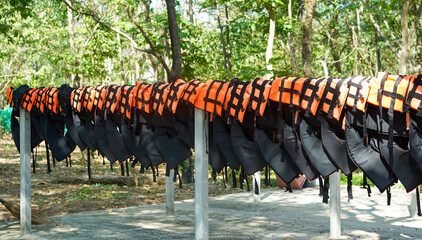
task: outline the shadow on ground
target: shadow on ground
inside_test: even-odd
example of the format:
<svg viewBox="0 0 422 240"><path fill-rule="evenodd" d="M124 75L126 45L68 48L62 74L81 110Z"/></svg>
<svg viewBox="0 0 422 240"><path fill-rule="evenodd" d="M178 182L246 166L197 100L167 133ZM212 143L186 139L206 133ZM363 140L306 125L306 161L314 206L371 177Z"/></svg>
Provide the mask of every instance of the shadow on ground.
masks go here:
<svg viewBox="0 0 422 240"><path fill-rule="evenodd" d="M211 198L209 211L210 239L281 239L285 238L296 239L327 239L329 235L329 205L323 204L316 188L310 188L288 193L278 189L263 190L260 203L252 202L251 193L244 193L232 194ZM80 213L53 217L57 225L41 226L35 226L29 239L194 239L194 232L195 220L193 200L176 202L176 216L166 216L164 205L149 205L109 210ZM345 187L342 191L342 233L344 239L422 239L422 217L410 218L407 207L410 202L410 196L400 189L393 192L392 206L386 206L386 195L374 194L369 199L366 194L366 190L355 187L354 191L355 199L348 203ZM15 222L0 222L0 235L2 239L19 239L19 223Z"/></svg>

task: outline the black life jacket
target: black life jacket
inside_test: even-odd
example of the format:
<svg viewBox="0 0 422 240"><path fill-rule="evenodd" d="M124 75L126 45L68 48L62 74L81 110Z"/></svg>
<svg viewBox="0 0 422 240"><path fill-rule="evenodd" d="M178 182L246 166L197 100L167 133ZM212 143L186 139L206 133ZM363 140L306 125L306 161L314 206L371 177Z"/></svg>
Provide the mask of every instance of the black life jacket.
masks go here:
<svg viewBox="0 0 422 240"><path fill-rule="evenodd" d="M396 112L402 116L403 122L401 125L406 125L406 113L395 111L395 103L400 100L404 103L405 97L405 90L401 95L398 91L398 87L402 80L407 81L408 76L405 77L401 76L393 76L385 73L381 80L381 86L378 92L379 103L379 114L377 120L378 128L378 140L381 151L381 155L386 162L404 186L408 192L412 191L422 183L422 172L417 163L411 156L410 152L407 148L408 144L408 136L399 137L394 135L394 129L397 129L397 126L394 126L394 112ZM388 119L386 122L388 127L386 130L382 123L384 122L382 109L388 107L387 113ZM385 86L387 78L394 80L394 87L391 89L386 89ZM383 97L387 96L391 98L389 105L383 102ZM408 85L408 82L404 84Z"/></svg>
<svg viewBox="0 0 422 240"><path fill-rule="evenodd" d="M143 140L142 143L142 147L145 151L151 162L153 166L157 166L165 161L163 157L158 149L155 139L155 135L153 131L150 126L144 125L142 125L142 136Z"/></svg>
<svg viewBox="0 0 422 240"><path fill-rule="evenodd" d="M133 154L132 153L127 147L124 142L122 135L118 126L109 116L114 114L107 114L106 117L106 132L106 137L108 141L110 147L114 155L120 163L122 163L129 159Z"/></svg>
<svg viewBox="0 0 422 240"><path fill-rule="evenodd" d="M422 117L418 116L415 115L417 115L416 111L411 111L410 125L409 132L409 139L410 151L413 158L418 163L418 167L422 169Z"/></svg>
<svg viewBox="0 0 422 240"><path fill-rule="evenodd" d="M189 158L192 154L189 148L178 139L175 130L162 128L156 126L154 130L155 138L155 142L158 149L162 156L166 162L170 169L172 169L176 167Z"/></svg>
<svg viewBox="0 0 422 240"><path fill-rule="evenodd" d="M380 155L379 151L373 143L376 142L372 137L368 135L363 140L359 133L351 127L349 118L350 112L347 112L345 129L346 147L347 152L350 158L378 188L382 193L398 179L396 177L389 168L389 167L385 165L383 160Z"/></svg>
<svg viewBox="0 0 422 240"><path fill-rule="evenodd" d="M327 155L324 149L321 137L321 125L320 121L315 114L317 113L324 93L326 93L325 89L326 79L323 78L319 79L311 79L306 81L302 91L301 100L301 107L304 113L299 115L297 121L299 124L299 128L300 138L302 142L302 146L313 165L316 168L323 178L326 178L338 169ZM332 80L331 76L328 80Z"/></svg>
<svg viewBox="0 0 422 240"><path fill-rule="evenodd" d="M258 171L262 170L267 164L262 158L256 145L253 141L249 140L245 133L243 128L235 120L231 125L231 142L233 146L236 155L240 161L245 170L248 175L251 175Z"/></svg>
<svg viewBox="0 0 422 240"><path fill-rule="evenodd" d="M337 168L331 161L324 150L321 138L316 134L320 134L320 132L316 132L314 129L306 120L299 117L300 133L300 138L302 142L302 146L310 160L315 167L324 179L337 170Z"/></svg>
<svg viewBox="0 0 422 240"><path fill-rule="evenodd" d="M337 125L338 128L337 131L333 129L325 118L321 118L321 138L323 143L324 149L331 161L335 163L339 167L343 173L347 176L357 169L357 167L349 157L346 150L345 145L346 142L344 137L344 133L341 128L342 127Z"/></svg>
<svg viewBox="0 0 422 240"><path fill-rule="evenodd" d="M209 129L208 134L209 132L208 142L209 140L208 147L209 147L208 152L209 164L216 173L220 173L227 165L227 161L222 153L219 149L215 140L214 133L215 133L214 126L210 121L209 125Z"/></svg>
<svg viewBox="0 0 422 240"><path fill-rule="evenodd" d="M151 166L151 161L150 161L148 156L144 149L142 147L142 140L143 142L142 133L142 124L137 124L136 115L135 113L134 118L135 118L133 122L127 121L123 121L121 125L121 130L123 139L125 143L128 148L133 154L138 161L142 164L142 166L147 168Z"/></svg>
<svg viewBox="0 0 422 240"><path fill-rule="evenodd" d="M174 115L174 126L177 132L178 132L178 136L184 144L191 148L194 148L194 107L190 104L189 104L184 101L180 101L182 102L179 102Z"/></svg>
<svg viewBox="0 0 422 240"><path fill-rule="evenodd" d="M94 127L95 137L98 143L99 147L104 154L104 155L109 161L112 164L117 161L117 159L112 150L110 146L114 144L114 142L109 142L107 137L106 134L106 122L104 118L104 113L97 113L95 116L95 125Z"/></svg>
<svg viewBox="0 0 422 240"><path fill-rule="evenodd" d="M240 166L240 162L236 154L235 154L233 146L231 142L229 126L224 122L222 117L216 115L212 122L209 123L213 125L212 127L213 133L213 141L215 142L218 149L222 154L229 165L232 169L236 169Z"/></svg>
<svg viewBox="0 0 422 240"><path fill-rule="evenodd" d="M278 144L272 141L268 133L261 129L256 128L255 133L255 141L257 145L262 157L280 178L287 184L294 180L300 174L299 170L293 162L286 150Z"/></svg>
<svg viewBox="0 0 422 240"><path fill-rule="evenodd" d="M11 131L13 140L18 151L19 153L20 151L20 126L18 118L19 118L19 111L12 109L11 118ZM36 130L32 119L32 114L31 116L31 150L32 150L38 146L43 140Z"/></svg>
<svg viewBox="0 0 422 240"><path fill-rule="evenodd" d="M344 119L345 111L342 109L344 108L348 92L346 79L338 79L328 78L327 82L321 101L318 112L321 117L319 119L321 123L320 132L324 150L326 154L334 165L338 168L347 176L357 169L357 166L352 162L348 156L344 145L345 143L344 132L342 129L342 123Z"/></svg>
<svg viewBox="0 0 422 240"><path fill-rule="evenodd" d="M297 109L295 109L300 103L300 97L306 81L305 79L296 78L292 79L286 78L282 78L281 80L280 86L277 90L279 91L277 102L278 100L277 116L278 120L277 133L277 138L279 142L283 143L286 151L299 169L308 179L310 182L317 178L320 174L315 168L308 158L302 147L302 143L297 132L296 121ZM286 88L285 83L288 79L290 82L290 88ZM283 95L286 95L284 103L283 102ZM301 84L296 84L300 80ZM278 85L272 85L273 88ZM257 122L259 125L259 117Z"/></svg>

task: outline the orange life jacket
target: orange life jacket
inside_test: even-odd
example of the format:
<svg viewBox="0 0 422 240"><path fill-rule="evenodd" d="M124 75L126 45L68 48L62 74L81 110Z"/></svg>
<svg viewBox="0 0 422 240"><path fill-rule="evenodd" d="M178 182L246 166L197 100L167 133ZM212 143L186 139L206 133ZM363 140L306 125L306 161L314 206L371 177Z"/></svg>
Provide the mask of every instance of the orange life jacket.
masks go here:
<svg viewBox="0 0 422 240"><path fill-rule="evenodd" d="M37 88L32 88L25 94L22 100L22 104L21 104L23 108L24 108L29 112L31 112L33 106L36 100L37 95L36 94L39 89Z"/></svg>
<svg viewBox="0 0 422 240"><path fill-rule="evenodd" d="M201 91L206 85L205 83L197 79L196 79L188 82L187 85L184 90L181 97L184 101L189 102L192 104L195 104L195 101L198 95Z"/></svg>
<svg viewBox="0 0 422 240"><path fill-rule="evenodd" d="M15 88L14 88L11 86L9 86L6 91L6 95L8 104L11 105L12 103L12 93Z"/></svg>
<svg viewBox="0 0 422 240"><path fill-rule="evenodd" d="M178 103L181 98L181 96L187 85L183 80L179 79L178 78L175 82L171 83L169 87L165 89L166 95L167 93L167 98L165 104L165 105L171 112L175 113L177 108Z"/></svg>
<svg viewBox="0 0 422 240"><path fill-rule="evenodd" d="M132 107L137 109L142 110L147 113L149 113L149 106L150 94L152 87L152 86L146 83L138 81L136 85L135 89L132 90L133 97L132 102Z"/></svg>
<svg viewBox="0 0 422 240"><path fill-rule="evenodd" d="M357 76L359 77L351 77L346 79L349 91L347 96L346 101L347 106L351 107L354 112L356 109L365 113L366 105L371 87L370 80L370 78L368 78Z"/></svg>
<svg viewBox="0 0 422 240"><path fill-rule="evenodd" d="M116 97L118 90L119 87L115 85L109 85L107 89L107 93L106 93L104 102L103 106L103 110L106 111L112 111L111 109L113 105L113 112L116 107L117 107L115 101L116 101Z"/></svg>
<svg viewBox="0 0 422 240"><path fill-rule="evenodd" d="M324 92L327 81L327 78L321 78L317 79L308 79L304 85L303 89L302 90L300 107L305 111L305 116L309 116L309 112L310 113L315 116L316 114Z"/></svg>
<svg viewBox="0 0 422 240"><path fill-rule="evenodd" d="M133 89L137 86L133 85L127 85L121 87L120 109L120 113L128 119L132 119L131 118L132 113L131 106L132 99L133 97L132 93Z"/></svg>
<svg viewBox="0 0 422 240"><path fill-rule="evenodd" d="M198 95L195 101L195 107L217 115L221 116L225 101L226 96L229 86L230 82L225 82L214 80L207 80L204 86Z"/></svg>
<svg viewBox="0 0 422 240"><path fill-rule="evenodd" d="M308 78L288 77L281 78L276 78L272 84L269 98L274 101L279 102L280 100L280 94L281 96L281 102L289 105L290 108L293 108L293 106L299 106L300 102L300 97L302 94L302 89L307 79Z"/></svg>
<svg viewBox="0 0 422 240"><path fill-rule="evenodd" d="M333 118L339 121L342 115L346 100L347 96L349 90L347 86L347 82L345 78L341 79L335 78L328 78L324 93L321 100L320 107L320 111L326 114L327 118Z"/></svg>
<svg viewBox="0 0 422 240"><path fill-rule="evenodd" d="M243 122L243 117L244 119L245 112L249 103L250 97L249 93L246 91L249 84L249 82L242 82L235 78L230 83L231 86L229 88L226 95L226 100L224 105L224 109L232 116L236 119L237 119L241 122Z"/></svg>
<svg viewBox="0 0 422 240"><path fill-rule="evenodd" d="M406 113L410 108L416 110L418 110L416 111L422 110L422 74L415 74L410 78L409 89L407 96L405 107Z"/></svg>
<svg viewBox="0 0 422 240"><path fill-rule="evenodd" d="M248 94L250 95L249 106L252 110L253 110L258 114L262 116L264 112L270 92L272 82L269 80L265 80L261 78L256 78L248 85L247 90Z"/></svg>
<svg viewBox="0 0 422 240"><path fill-rule="evenodd" d="M108 86L101 85L94 87L94 93L95 91L93 105L98 109L102 111L103 110L104 102L107 92L107 88Z"/></svg>
<svg viewBox="0 0 422 240"><path fill-rule="evenodd" d="M47 109L55 114L58 114L60 110L59 108L58 95L58 89L54 87L48 87L46 93L46 105Z"/></svg>
<svg viewBox="0 0 422 240"><path fill-rule="evenodd" d="M403 112L408 89L409 85L409 80L411 76L404 76L392 75L385 73L378 73L376 78L373 78L371 82L371 87L368 99L368 103L385 108L389 109L393 100L394 106L394 111Z"/></svg>
<svg viewBox="0 0 422 240"><path fill-rule="evenodd" d="M166 93L165 89L169 87L170 84L168 83L159 82L155 82L152 88L151 97L150 112L154 112L160 115L162 115L162 113L164 109L166 98L167 100L168 90Z"/></svg>
<svg viewBox="0 0 422 240"><path fill-rule="evenodd" d="M73 109L77 112L81 112L82 108L82 100L84 96L83 96L85 89L86 88L80 87L75 89L74 89L71 94L71 105Z"/></svg>
<svg viewBox="0 0 422 240"><path fill-rule="evenodd" d="M83 97L82 104L82 110L88 113L93 113L93 112L95 109L96 105L94 105L94 103L96 92L94 87L86 87L85 90Z"/></svg>

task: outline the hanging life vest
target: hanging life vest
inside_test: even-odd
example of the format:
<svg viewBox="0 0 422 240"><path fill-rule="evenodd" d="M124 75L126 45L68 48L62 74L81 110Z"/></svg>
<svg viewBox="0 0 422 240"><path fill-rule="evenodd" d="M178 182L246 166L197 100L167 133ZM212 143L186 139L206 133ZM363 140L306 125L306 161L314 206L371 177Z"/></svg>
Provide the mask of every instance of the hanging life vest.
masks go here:
<svg viewBox="0 0 422 240"><path fill-rule="evenodd" d="M252 109L252 110L256 112L256 116L257 115L263 116L268 100L271 88L272 81L268 80L265 80L261 78L255 78L247 87L247 91L250 97L248 107Z"/></svg>
<svg viewBox="0 0 422 240"><path fill-rule="evenodd" d="M195 107L220 116L222 115L227 92L230 84L229 82L225 82L213 80L207 80L204 86L198 95L195 101Z"/></svg>
<svg viewBox="0 0 422 240"><path fill-rule="evenodd" d="M186 102L188 102L192 104L195 104L196 99L198 95L206 85L206 84L198 79L195 79L188 82L182 94L181 99Z"/></svg>
<svg viewBox="0 0 422 240"><path fill-rule="evenodd" d="M183 80L179 79L175 80L177 81L171 83L165 90L167 97L165 103L165 107L171 111L173 113L175 113L179 102L185 89L187 85Z"/></svg>
<svg viewBox="0 0 422 240"><path fill-rule="evenodd" d="M236 77L230 81L230 86L227 92L227 95L226 100L224 106L225 111L235 119L241 121L239 122L243 122L244 115L248 105L250 96L247 92L247 87L249 84L249 82L243 82L239 81Z"/></svg>

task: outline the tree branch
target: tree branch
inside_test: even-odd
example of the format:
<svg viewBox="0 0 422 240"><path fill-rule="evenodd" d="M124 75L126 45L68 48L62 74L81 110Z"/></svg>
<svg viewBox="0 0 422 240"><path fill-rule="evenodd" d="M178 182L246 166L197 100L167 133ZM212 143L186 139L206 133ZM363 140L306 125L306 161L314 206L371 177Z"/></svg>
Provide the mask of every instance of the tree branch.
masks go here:
<svg viewBox="0 0 422 240"><path fill-rule="evenodd" d="M127 12L129 17L132 22L141 32L141 33L147 42L151 49L146 53L148 53L152 54L154 56L160 61L164 68L168 75L169 73L170 75L170 70L162 55L157 52L155 46L150 39L146 33L141 25L135 20L133 14L134 10L132 7L131 9L127 8Z"/></svg>
<svg viewBox="0 0 422 240"><path fill-rule="evenodd" d="M94 12L90 10L91 13L84 12L72 7L67 0L62 0L71 10L81 15L89 16L90 17L95 21L104 27L117 33L122 36L128 40L129 40L136 50L143 52L152 54L149 50L145 50L140 48L134 40L130 36L111 26L107 24L100 20L100 19Z"/></svg>

